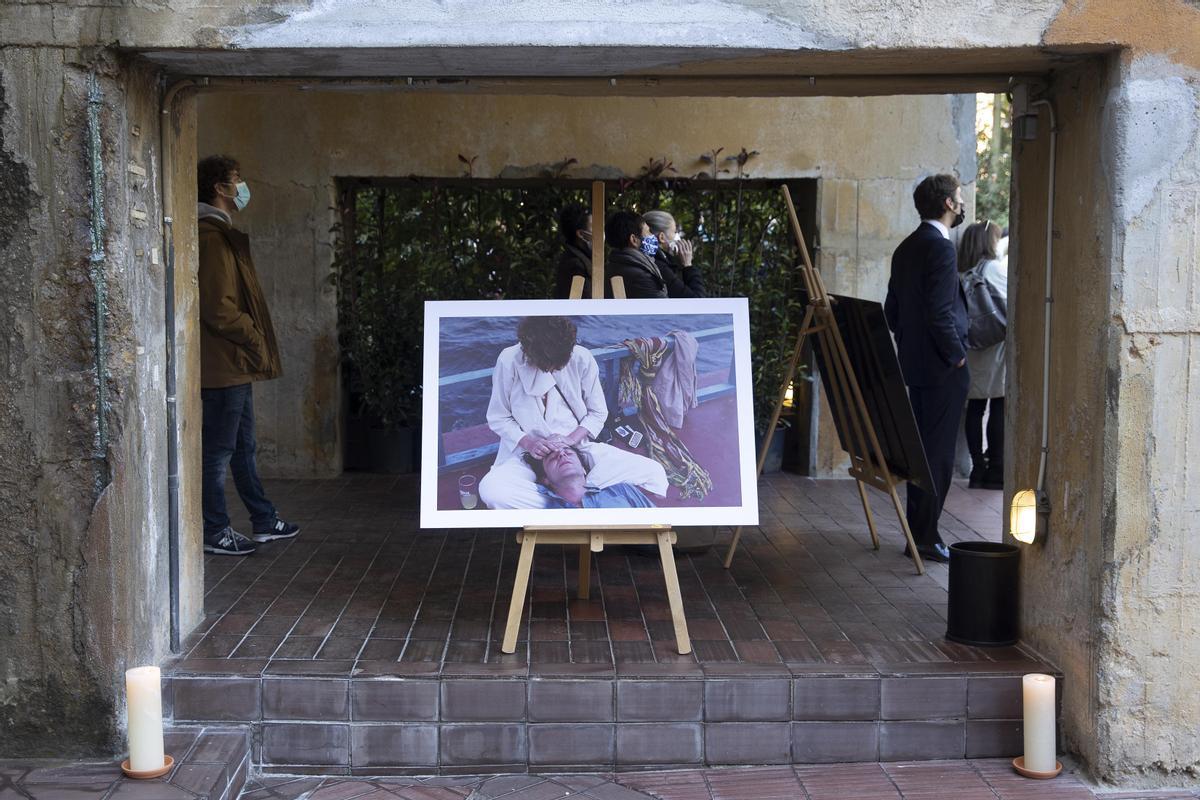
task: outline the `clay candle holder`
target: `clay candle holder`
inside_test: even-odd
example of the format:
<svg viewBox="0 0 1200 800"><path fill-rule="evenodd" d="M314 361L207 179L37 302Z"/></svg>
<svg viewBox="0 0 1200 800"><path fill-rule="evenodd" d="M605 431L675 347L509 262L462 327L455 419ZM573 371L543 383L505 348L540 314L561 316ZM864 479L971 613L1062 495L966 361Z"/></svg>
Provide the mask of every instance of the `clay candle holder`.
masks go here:
<svg viewBox="0 0 1200 800"><path fill-rule="evenodd" d="M121 768L126 777L133 779L152 779L160 777L170 771L174 765L174 761L173 757L169 755L164 755L165 762L162 767L155 769L140 771L131 769L129 758L122 762Z"/></svg>

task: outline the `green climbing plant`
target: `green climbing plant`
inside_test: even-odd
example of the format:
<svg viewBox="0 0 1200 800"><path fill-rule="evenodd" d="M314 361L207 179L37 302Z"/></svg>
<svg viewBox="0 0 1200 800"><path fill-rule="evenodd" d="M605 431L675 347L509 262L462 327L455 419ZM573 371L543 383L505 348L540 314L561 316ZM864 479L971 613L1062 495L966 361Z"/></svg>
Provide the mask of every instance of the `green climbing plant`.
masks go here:
<svg viewBox="0 0 1200 800"><path fill-rule="evenodd" d="M549 168L541 179L518 183L474 178L474 159L462 154L463 177L453 180L346 181L342 188L341 222L335 230L336 248L330 280L337 288L342 362L353 402L389 428L420 424L423 301L435 299L521 299L550 297L561 243L556 222L559 210L569 203L590 204L588 183L565 176L575 159L565 159ZM747 169L758 152L743 150L731 156L718 149L697 157L695 172L683 177L667 159L650 159L637 176L608 183L607 212L620 208L642 212L657 208L668 210L697 249L695 257L711 296L744 296L749 298L756 425L764 430L804 311L799 298L794 248L777 182L753 181Z"/></svg>

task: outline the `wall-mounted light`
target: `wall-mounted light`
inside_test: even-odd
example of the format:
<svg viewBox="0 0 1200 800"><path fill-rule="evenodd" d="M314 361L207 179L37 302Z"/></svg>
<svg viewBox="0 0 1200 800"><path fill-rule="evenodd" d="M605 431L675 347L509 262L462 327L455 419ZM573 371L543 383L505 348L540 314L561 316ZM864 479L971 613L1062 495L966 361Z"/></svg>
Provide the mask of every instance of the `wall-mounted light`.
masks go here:
<svg viewBox="0 0 1200 800"><path fill-rule="evenodd" d="M787 407L792 407L794 402L794 384L789 384L785 391L783 406Z"/></svg>
<svg viewBox="0 0 1200 800"><path fill-rule="evenodd" d="M1044 541L1049 513L1049 501L1044 493L1031 490L1017 491L1013 498L1010 511L1010 532L1017 541L1030 545L1040 538Z"/></svg>
<svg viewBox="0 0 1200 800"><path fill-rule="evenodd" d="M1021 490L1014 495L1011 506L1010 529L1014 538L1023 543L1030 544L1034 542L1037 530L1036 496L1033 490Z"/></svg>

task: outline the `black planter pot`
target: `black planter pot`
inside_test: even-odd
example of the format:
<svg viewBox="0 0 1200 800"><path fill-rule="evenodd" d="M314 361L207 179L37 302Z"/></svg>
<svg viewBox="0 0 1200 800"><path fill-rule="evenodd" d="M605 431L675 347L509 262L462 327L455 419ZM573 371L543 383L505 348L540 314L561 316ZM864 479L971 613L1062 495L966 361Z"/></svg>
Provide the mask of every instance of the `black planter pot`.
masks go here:
<svg viewBox="0 0 1200 800"><path fill-rule="evenodd" d="M762 472L766 473L780 472L782 468L788 425L781 419L775 430L767 453ZM756 433L756 456L761 453L763 437L762 433Z"/></svg>
<svg viewBox="0 0 1200 800"><path fill-rule="evenodd" d="M370 467L370 454L369 449L371 424L369 420L363 417L348 415L345 419L343 435L343 470L350 471L367 471Z"/></svg>
<svg viewBox="0 0 1200 800"><path fill-rule="evenodd" d="M392 429L372 428L369 433L370 438L368 443L369 465L368 470L372 472L391 474L406 474L419 471L419 429L410 427Z"/></svg>
<svg viewBox="0 0 1200 800"><path fill-rule="evenodd" d="M963 542L950 545L948 613L946 639L973 646L1003 646L1016 644L1019 634L1019 571L1020 551L1016 545L992 542Z"/></svg>

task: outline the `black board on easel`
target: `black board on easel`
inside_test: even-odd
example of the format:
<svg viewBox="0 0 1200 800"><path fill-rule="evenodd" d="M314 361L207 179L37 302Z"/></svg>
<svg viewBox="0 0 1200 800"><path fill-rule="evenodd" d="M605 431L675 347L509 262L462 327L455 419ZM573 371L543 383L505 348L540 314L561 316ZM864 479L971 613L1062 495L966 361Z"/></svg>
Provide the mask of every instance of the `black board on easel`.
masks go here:
<svg viewBox="0 0 1200 800"><path fill-rule="evenodd" d="M869 419L875 431L889 471L896 477L913 483L929 492L936 491L881 303L843 295L830 294L832 311L861 391ZM857 458L871 462L873 454L856 452L853 444L857 439L843 428L843 418L835 414L834 419L841 447ZM822 377L826 399L832 407L835 402L821 348L813 348L815 361ZM801 289L801 299L807 303L808 295Z"/></svg>

